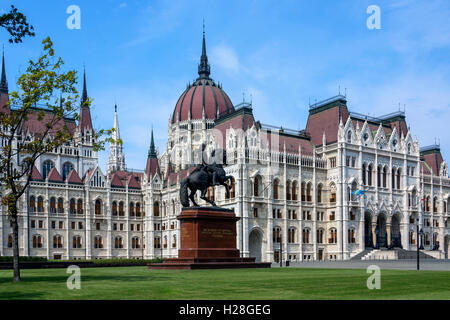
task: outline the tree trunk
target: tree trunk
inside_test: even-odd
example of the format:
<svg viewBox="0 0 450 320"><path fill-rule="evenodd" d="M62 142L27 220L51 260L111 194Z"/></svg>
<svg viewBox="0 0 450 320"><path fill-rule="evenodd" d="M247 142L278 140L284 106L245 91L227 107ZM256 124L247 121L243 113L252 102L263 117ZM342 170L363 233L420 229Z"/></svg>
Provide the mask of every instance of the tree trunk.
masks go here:
<svg viewBox="0 0 450 320"><path fill-rule="evenodd" d="M12 207L10 212L11 222L12 220L13 236L13 269L14 273L13 278L13 282L20 282L21 280L20 274L19 257L19 229L18 222L17 207L17 203L15 203Z"/></svg>

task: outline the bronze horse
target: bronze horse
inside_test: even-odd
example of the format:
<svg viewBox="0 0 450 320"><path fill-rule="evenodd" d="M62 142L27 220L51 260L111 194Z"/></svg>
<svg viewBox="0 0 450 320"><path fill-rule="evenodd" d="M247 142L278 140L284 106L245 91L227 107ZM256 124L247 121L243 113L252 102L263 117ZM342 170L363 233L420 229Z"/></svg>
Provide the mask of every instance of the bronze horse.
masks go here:
<svg viewBox="0 0 450 320"><path fill-rule="evenodd" d="M226 182L229 181L233 185L234 180L233 176L227 176L221 164L205 164L203 160L203 164L196 167L190 174L190 175L181 181L180 194L180 201L183 207L189 207L190 205L189 198L195 206L199 206L195 201L194 197L198 189L201 193L200 198L211 204L212 206L216 206L215 202L207 198L206 195L207 190L209 186L223 185L226 189L227 197L230 197L230 189ZM213 150L212 156L214 156L214 152ZM188 195L188 188L190 192ZM202 149L204 151L204 145Z"/></svg>

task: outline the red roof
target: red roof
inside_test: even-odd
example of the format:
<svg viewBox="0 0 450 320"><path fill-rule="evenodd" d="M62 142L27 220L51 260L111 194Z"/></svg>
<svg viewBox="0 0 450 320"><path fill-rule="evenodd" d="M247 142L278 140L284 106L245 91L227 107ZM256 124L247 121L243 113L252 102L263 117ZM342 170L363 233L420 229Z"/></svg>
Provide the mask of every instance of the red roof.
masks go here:
<svg viewBox="0 0 450 320"><path fill-rule="evenodd" d="M314 113L310 111L308 119L306 128L306 132L311 136L311 140L313 144L317 146L322 145L323 134L325 131L326 138L326 142L329 143L336 142L339 126L340 116L341 116L343 124L345 124L349 116L348 111L346 106L341 104L337 104L327 109Z"/></svg>
<svg viewBox="0 0 450 320"><path fill-rule="evenodd" d="M50 111L44 111L44 115L43 119L38 119L39 113L44 110L34 110L28 114L28 118L25 122L23 128L23 132L29 132L39 137L47 130L46 125L47 123L52 122L53 117L53 113ZM76 129L76 124L74 120L70 119L62 119L55 123L49 133L51 134L57 131L63 129L65 125L72 136L73 136Z"/></svg>
<svg viewBox="0 0 450 320"><path fill-rule="evenodd" d="M50 171L48 177L48 181L55 182L63 182L63 180L61 176L55 167L53 167Z"/></svg>
<svg viewBox="0 0 450 320"><path fill-rule="evenodd" d="M427 164L432 170L433 171L433 175L439 175L440 171L440 168L443 161L443 158L440 152L436 151L436 152L429 153L422 156L424 160ZM426 171L424 168L424 173L429 172L425 165ZM426 173L429 174L431 173Z"/></svg>
<svg viewBox="0 0 450 320"><path fill-rule="evenodd" d="M8 103L9 99L9 95L4 93L0 93L0 112L1 112L5 113L9 115L10 113L10 107Z"/></svg>
<svg viewBox="0 0 450 320"><path fill-rule="evenodd" d="M226 120L222 121L219 120L219 124L215 125L213 133L216 139L215 139L219 144L217 148L226 149L226 133L229 128L240 129L245 131L252 127L255 123L253 115L248 113L241 109L235 111L235 113L230 115Z"/></svg>
<svg viewBox="0 0 450 320"><path fill-rule="evenodd" d="M32 170L31 179L32 180L36 180L41 181L43 180L42 176L39 171L36 167L37 166L33 166Z"/></svg>
<svg viewBox="0 0 450 320"><path fill-rule="evenodd" d="M126 181L128 181L128 187L131 188L141 188L141 184L143 175L142 173L131 172L125 171L116 171L111 174L110 179L111 177L111 186L114 187L118 187L125 188L126 186Z"/></svg>
<svg viewBox="0 0 450 320"><path fill-rule="evenodd" d="M68 183L81 184L83 183L76 171L73 168L69 173L67 177L67 179Z"/></svg>
<svg viewBox="0 0 450 320"><path fill-rule="evenodd" d="M217 113L221 114L225 114L234 110L231 100L225 92L215 84L214 80L208 79L199 79L192 85L183 92L176 104L172 118L172 123L188 120L189 112L191 113L191 119L202 119L203 109L205 110L205 117L208 119L216 119Z"/></svg>
<svg viewBox="0 0 450 320"><path fill-rule="evenodd" d="M156 174L160 175L160 170L159 166L158 159L153 157L148 157L145 171L149 180L153 178L155 175Z"/></svg>
<svg viewBox="0 0 450 320"><path fill-rule="evenodd" d="M82 132L87 130L88 128L91 132L93 127L92 124L91 116L90 112L90 108L86 106L84 106L81 108L80 115L79 126Z"/></svg>

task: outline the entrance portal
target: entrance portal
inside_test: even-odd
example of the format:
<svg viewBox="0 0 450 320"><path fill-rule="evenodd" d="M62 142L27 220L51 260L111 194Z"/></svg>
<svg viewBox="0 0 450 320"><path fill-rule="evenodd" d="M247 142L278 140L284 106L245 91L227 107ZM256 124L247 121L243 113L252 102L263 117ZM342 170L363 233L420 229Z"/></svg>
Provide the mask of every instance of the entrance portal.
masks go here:
<svg viewBox="0 0 450 320"><path fill-rule="evenodd" d="M255 229L253 230L252 230L249 236L249 251L250 257L254 257L256 258L256 262L261 262L262 252L262 237L261 232Z"/></svg>
<svg viewBox="0 0 450 320"><path fill-rule="evenodd" d="M365 248L373 248L372 230L371 225L371 216L370 214L366 212L365 214L364 229L364 236Z"/></svg>
<svg viewBox="0 0 450 320"><path fill-rule="evenodd" d="M386 223L386 219L384 214L379 214L377 219L376 234L377 239L376 243L376 247L379 248L383 247L387 247L387 242Z"/></svg>
<svg viewBox="0 0 450 320"><path fill-rule="evenodd" d="M393 218L392 216L391 229L391 247L394 248L402 248L401 240L400 223L400 218L398 214L394 214Z"/></svg>

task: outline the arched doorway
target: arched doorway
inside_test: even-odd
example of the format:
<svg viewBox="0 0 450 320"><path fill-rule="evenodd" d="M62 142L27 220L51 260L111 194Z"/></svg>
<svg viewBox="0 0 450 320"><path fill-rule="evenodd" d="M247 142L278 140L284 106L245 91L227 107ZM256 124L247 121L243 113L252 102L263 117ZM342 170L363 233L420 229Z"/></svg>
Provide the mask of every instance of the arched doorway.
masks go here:
<svg viewBox="0 0 450 320"><path fill-rule="evenodd" d="M444 245L445 259L449 259L449 251L450 241L450 237L448 234L446 237L445 235L444 241Z"/></svg>
<svg viewBox="0 0 450 320"><path fill-rule="evenodd" d="M394 248L402 248L401 240L400 223L400 218L399 214L394 214L391 221L391 247Z"/></svg>
<svg viewBox="0 0 450 320"><path fill-rule="evenodd" d="M261 262L262 252L262 235L260 231L256 229L254 229L250 232L249 239L249 251L250 257L252 257L256 258L256 262Z"/></svg>
<svg viewBox="0 0 450 320"><path fill-rule="evenodd" d="M386 218L384 214L379 214L377 218L376 235L377 239L376 244L376 248L387 247L387 242L386 223Z"/></svg>
<svg viewBox="0 0 450 320"><path fill-rule="evenodd" d="M371 223L371 217L370 213L366 212L365 214L364 223L364 236L365 248L373 248L372 230Z"/></svg>

